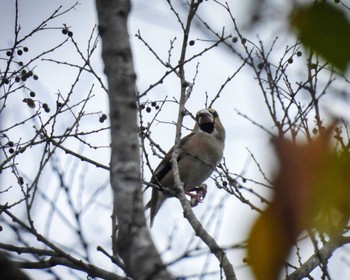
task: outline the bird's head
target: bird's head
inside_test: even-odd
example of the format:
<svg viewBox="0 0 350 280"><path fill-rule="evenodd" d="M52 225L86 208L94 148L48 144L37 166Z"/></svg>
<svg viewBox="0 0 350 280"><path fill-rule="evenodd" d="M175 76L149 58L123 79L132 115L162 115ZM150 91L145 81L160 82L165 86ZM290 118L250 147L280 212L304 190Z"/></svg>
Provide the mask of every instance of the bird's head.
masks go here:
<svg viewBox="0 0 350 280"><path fill-rule="evenodd" d="M222 125L218 115L217 111L212 108L207 108L209 109L203 109L197 112L196 117L196 121L195 130L201 130L207 133L212 134L218 134L218 136L225 137L225 131Z"/></svg>

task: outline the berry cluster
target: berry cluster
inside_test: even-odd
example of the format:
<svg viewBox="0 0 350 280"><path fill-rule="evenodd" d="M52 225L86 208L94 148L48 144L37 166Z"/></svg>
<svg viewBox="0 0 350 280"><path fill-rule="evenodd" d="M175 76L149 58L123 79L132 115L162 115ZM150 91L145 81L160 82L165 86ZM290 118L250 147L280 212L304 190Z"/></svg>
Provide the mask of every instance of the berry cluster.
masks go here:
<svg viewBox="0 0 350 280"><path fill-rule="evenodd" d="M148 113L151 113L152 109L153 106L156 110L160 110L158 109L160 108L156 101L151 101L153 102L147 102L140 104L140 109L142 110L146 109L147 114ZM148 105L150 104L151 106Z"/></svg>
<svg viewBox="0 0 350 280"><path fill-rule="evenodd" d="M32 78L36 81L39 77L38 76L34 74L32 70L27 68L28 67L23 67L24 63L21 61L15 61L13 58L15 52L18 56L22 56L25 53L29 51L28 47L17 47L17 48L9 50L6 51L6 56L17 65L21 67L19 70L15 71L10 71L6 73L2 78L1 76L0 86L4 84L8 85L12 79L13 81L17 83L22 81L23 82L27 81L27 79Z"/></svg>
<svg viewBox="0 0 350 280"><path fill-rule="evenodd" d="M106 114L102 114L99 118L99 122L102 123L107 119L107 115Z"/></svg>
<svg viewBox="0 0 350 280"><path fill-rule="evenodd" d="M21 47L17 48L16 51L17 55L21 56L21 54L22 56L24 52L28 52L29 51L28 47L19 48ZM13 56L13 51L11 50L7 50L6 52L6 56L10 57Z"/></svg>
<svg viewBox="0 0 350 280"><path fill-rule="evenodd" d="M62 32L63 35L68 35L66 36L72 37L73 36L73 32L71 31L66 27L64 27L61 32Z"/></svg>

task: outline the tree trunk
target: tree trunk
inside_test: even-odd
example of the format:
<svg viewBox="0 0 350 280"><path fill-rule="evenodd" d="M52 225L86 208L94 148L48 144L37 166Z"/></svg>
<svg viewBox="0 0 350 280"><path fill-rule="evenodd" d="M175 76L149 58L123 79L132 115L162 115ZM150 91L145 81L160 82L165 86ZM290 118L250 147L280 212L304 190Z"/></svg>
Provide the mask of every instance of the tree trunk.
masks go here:
<svg viewBox="0 0 350 280"><path fill-rule="evenodd" d="M127 26L127 20L130 9L130 0L96 0L99 24L99 30L102 41L102 55L105 65L105 70L108 80L111 126L111 181L114 197L114 212L112 216L117 218L118 226L113 220L113 255L121 257L125 264L126 270L130 277L137 279L173 279L164 266L154 245L147 227L144 212L142 193L142 184L140 168L140 157L138 135L136 95L135 86L135 76Z"/></svg>

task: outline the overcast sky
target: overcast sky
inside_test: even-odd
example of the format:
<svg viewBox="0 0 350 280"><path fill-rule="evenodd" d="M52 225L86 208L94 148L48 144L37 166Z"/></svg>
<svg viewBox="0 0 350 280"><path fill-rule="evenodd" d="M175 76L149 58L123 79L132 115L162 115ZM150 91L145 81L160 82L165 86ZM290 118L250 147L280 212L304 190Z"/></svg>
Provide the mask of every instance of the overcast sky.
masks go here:
<svg viewBox="0 0 350 280"><path fill-rule="evenodd" d="M237 114L236 109L270 128L272 127L257 84L253 78L252 72L247 69L240 72L238 76L232 80L222 93L220 98L213 107L218 111L226 130L227 136L225 154L226 162L232 172L240 173L245 169L247 177L257 177L257 168L250 156L250 152L254 154L257 160L263 162L266 173L271 174L274 164L274 157L267 134ZM170 41L177 37L173 60L174 65L178 59L177 55L181 41L181 31L177 21L164 0L154 0L150 1L138 0L133 2L133 8L129 22L130 39L132 44L138 90L142 92L161 77L165 70L134 35L139 30L144 38L157 52L162 57L166 59ZM200 109L205 107L206 93L211 101L226 79L236 71L242 62L223 49L211 52L200 60L198 75L192 96L186 107L194 114ZM215 200L228 199L225 209L222 213L222 228L216 237L221 245L226 245L238 243L245 239L254 216L250 208L232 197L228 198L224 191L216 189L211 181L208 198ZM152 231L159 249L163 250L173 225L178 223L179 230L178 241L174 243L180 247L186 245L181 243L182 237L188 235L189 227L184 221L178 201L173 200L166 203L159 213ZM50 26L61 27L66 23L74 33L75 40L84 47L92 29L97 22L94 1L82 0L76 10L52 22ZM68 0L55 1L27 0L19 0L19 18L22 35L30 31L57 8L59 2L66 8L75 2ZM50 93L69 90L71 76L68 70L64 73L50 63L44 63L37 68L40 79L34 86L37 91ZM13 42L13 28L15 8L13 0L1 0L0 21L0 49L10 47ZM165 96L179 98L179 82L174 78L170 78L150 92L144 100L162 101ZM37 53L61 40L63 35L58 29L56 36L52 36L52 32L40 35L40 41L35 36L27 41L31 54ZM158 125L159 130L152 131L154 139L167 151L173 144L176 126L163 123ZM210 23L219 27L231 23L227 14L209 1L203 4L212 6L201 11ZM250 10L249 1L231 0L230 5L239 25L243 28L247 24L246 15ZM174 105L166 106L166 110L162 111L159 118L169 122L176 120L178 107ZM257 28L260 37L270 43L277 30L284 31L286 26L280 26L275 29L261 30ZM189 49L189 57L210 44L206 42L196 41L195 45ZM101 90L97 105L103 111L108 111L107 97ZM102 155L91 151L91 157L106 164L110 161L108 152ZM208 34L195 27L190 35L191 39L208 38ZM198 60L190 64L186 69L188 74L187 79L192 81ZM240 253L231 255L235 268L241 265L244 254ZM57 54L61 59L66 56L68 62L77 59L64 49ZM198 216L204 215L208 200L194 209ZM173 267L174 273L178 269L191 273L191 267L180 263ZM237 269L238 279L250 280L246 270ZM99 56L95 55L93 63L102 74L103 67ZM89 91L90 85L87 79L86 88L81 85L80 91ZM185 125L192 127L193 121L189 118L185 118ZM286 41L290 33L286 32L279 37ZM158 164L158 158L152 158L153 168ZM343 272L336 279L347 279ZM256 34L250 34L252 40L257 40ZM108 135L102 141L108 145ZM174 257L166 254L164 257L170 260ZM332 259L331 262L339 261L340 257ZM18 112L7 118L15 118ZM151 175L146 172L146 180ZM109 174L104 174L106 179ZM271 22L268 26L274 26ZM105 221L109 221L107 216Z"/></svg>

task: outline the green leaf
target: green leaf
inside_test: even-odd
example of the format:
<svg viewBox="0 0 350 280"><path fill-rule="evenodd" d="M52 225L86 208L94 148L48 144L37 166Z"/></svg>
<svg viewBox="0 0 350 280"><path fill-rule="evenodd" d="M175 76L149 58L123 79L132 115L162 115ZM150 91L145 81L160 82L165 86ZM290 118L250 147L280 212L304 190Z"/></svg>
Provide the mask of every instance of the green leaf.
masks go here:
<svg viewBox="0 0 350 280"><path fill-rule="evenodd" d="M350 60L350 23L347 16L344 11L327 2L323 1L308 5L299 8L294 11L291 17L291 26L295 28L301 42L305 46L310 48L321 56L327 61L343 72L345 71Z"/></svg>

